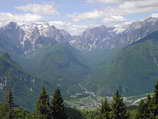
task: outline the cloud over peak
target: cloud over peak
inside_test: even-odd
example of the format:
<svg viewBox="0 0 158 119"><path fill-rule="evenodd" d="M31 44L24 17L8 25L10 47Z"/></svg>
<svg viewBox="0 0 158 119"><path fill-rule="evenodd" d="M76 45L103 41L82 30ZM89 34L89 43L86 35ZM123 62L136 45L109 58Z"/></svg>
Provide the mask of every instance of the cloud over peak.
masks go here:
<svg viewBox="0 0 158 119"><path fill-rule="evenodd" d="M27 4L29 5L17 6L16 9L21 10L25 12L29 12L35 14L45 16L53 15L57 15L58 13L56 9L56 6L53 4Z"/></svg>
<svg viewBox="0 0 158 119"><path fill-rule="evenodd" d="M41 16L33 14L19 14L5 13L0 13L0 19L1 17L0 21L1 23L5 23L13 21L16 22L33 22L41 20L43 18Z"/></svg>

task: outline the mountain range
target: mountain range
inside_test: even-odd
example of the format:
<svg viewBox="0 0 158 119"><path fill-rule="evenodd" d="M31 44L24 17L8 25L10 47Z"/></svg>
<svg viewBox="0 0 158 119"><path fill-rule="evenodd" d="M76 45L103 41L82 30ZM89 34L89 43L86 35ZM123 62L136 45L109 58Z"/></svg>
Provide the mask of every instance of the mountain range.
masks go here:
<svg viewBox="0 0 158 119"><path fill-rule="evenodd" d="M103 96L107 95L111 96L116 89L120 90L122 94L127 96L143 94L151 91L154 84L158 76L158 57L157 53L158 49L157 43L158 37L158 18L151 18L153 17L140 21L131 23L131 24L121 27L121 30L115 27L107 27L104 25L89 29L88 29L78 36L73 36L65 30L58 29L50 23L42 23L44 22L25 24L20 24L12 22L0 28L0 83L0 87L1 91L10 86L16 92L15 96L18 100L16 101L20 104L22 100L18 99L19 95L29 103L37 97L33 92L39 92L39 88L46 86L50 94L55 88L61 88L65 97L68 97L73 95L89 93L87 94L94 94ZM30 99L25 97L33 97Z"/></svg>
<svg viewBox="0 0 158 119"><path fill-rule="evenodd" d="M134 22L128 25L124 26L120 28L112 27L107 27L104 25L89 29L88 29L81 34L77 36L72 36L71 34L64 30L58 29L50 23L41 22L37 23L24 24L20 24L13 22L1 27L0 32L1 38L3 38L2 43L2 48L9 48L4 46L5 44L10 45L11 49L7 49L9 50L13 49L17 52L25 54L29 53L33 51L38 48L40 48L43 46L47 45L51 46L56 43L68 43L75 48L77 48L81 50L85 49L87 50L91 50L99 48L106 48L110 49L115 48L121 48L144 37L157 30L158 30L157 25L158 27L158 19L150 17L142 21ZM11 40L13 35L15 40Z"/></svg>

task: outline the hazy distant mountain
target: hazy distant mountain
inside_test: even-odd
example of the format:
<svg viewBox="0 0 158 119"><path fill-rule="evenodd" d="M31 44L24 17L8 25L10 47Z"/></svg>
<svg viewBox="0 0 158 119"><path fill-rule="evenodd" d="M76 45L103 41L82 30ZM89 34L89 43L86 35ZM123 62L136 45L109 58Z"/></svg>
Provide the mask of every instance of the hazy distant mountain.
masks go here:
<svg viewBox="0 0 158 119"><path fill-rule="evenodd" d="M6 49L9 51L14 51L20 53L24 53L25 55L43 46L51 46L57 43L62 43L64 42L69 43L74 47L82 50L84 49L88 50L92 50L98 48L108 48L108 49L125 47L126 46L146 36L154 31L158 30L158 18L152 18L152 17L142 21L136 22L133 23L126 26L126 27L122 26L120 31L118 28L114 27L99 26L91 29L88 29L78 36L72 36L67 32L63 30L60 30L55 27L48 22L49 23L39 22L40 23L22 24L18 25L17 23L12 22L7 25L0 28L0 35L2 40L0 40L0 47L2 47L2 49Z"/></svg>
<svg viewBox="0 0 158 119"><path fill-rule="evenodd" d="M33 84L38 87L38 89L46 85L49 87L49 92L58 87L61 87L61 90L63 90L64 95L70 95L81 90L77 87L77 83L78 83L86 78L90 71L90 70L83 60L81 55L80 57L80 51L77 50L70 45L69 42L71 40L71 36L66 32L62 30L59 30L52 26L41 24L18 25L17 23L12 22L5 26L0 29L0 50L9 54L10 54L13 59L24 69L23 72L27 72L33 76L38 77L38 81ZM30 88L26 90L24 86L24 93L35 89L32 89L32 84L27 83L20 79L21 83L26 83ZM11 81L20 86L25 84L20 85L15 79ZM76 87L77 90L76 92L72 87ZM21 74L16 74L15 76L19 77ZM26 98L26 100L31 101L32 99ZM4 72L0 75L6 75ZM16 67L12 69L16 71ZM21 93L21 91L20 90L17 92ZM19 99L17 103L20 103ZM8 71L8 69L5 70ZM29 97L31 96L26 96Z"/></svg>
<svg viewBox="0 0 158 119"><path fill-rule="evenodd" d="M42 47L43 46L49 46L53 45L57 43L69 42L72 39L70 34L63 30L56 29L55 27L48 24L41 23L29 24L18 25L17 23L12 22L7 25L0 28L0 48L9 52L17 53L21 54L25 54L25 55L32 52L37 49Z"/></svg>
<svg viewBox="0 0 158 119"><path fill-rule="evenodd" d="M140 94L151 90L152 84L156 80L157 72L156 62L157 54L152 48L157 49L157 41L152 39L157 39L156 32L152 34L151 33L158 30L158 18L149 18L142 21L136 22L122 28L122 31L115 28L110 28L105 26L101 26L91 29L87 29L82 35L78 36L72 36L67 32L63 30L59 30L49 23L45 23L19 24L12 22L7 25L0 28L0 51L6 52L23 68L20 74L15 73L15 77L25 77L27 74L23 73L26 72L39 78L39 81L34 84L39 87L37 89L42 87L42 85L47 85L53 88L48 90L49 92L53 89L57 87L61 87L64 92L64 95L69 95L82 92L85 87L90 91L96 92L98 95L102 95L106 94L111 95L114 89L119 88L124 94L133 95ZM28 82L28 87L24 88L26 92L32 89L33 84L29 83ZM6 76L6 72L2 72L0 76ZM18 82L14 80L15 85L20 86ZM139 85L143 82L147 88ZM130 89L135 85L137 87L133 90ZM13 67L14 71L17 71L16 67ZM26 80L20 80L22 84ZM30 76L30 81L34 81ZM45 81L45 83L41 83L40 81ZM149 53L150 50L153 54ZM6 71L10 71L7 68ZM132 69L136 68L136 70Z"/></svg>
<svg viewBox="0 0 158 119"><path fill-rule="evenodd" d="M43 85L41 80L28 74L24 72L20 65L13 61L7 53L4 53L0 52L0 92L1 96L0 100L5 99L2 96L2 94L6 88L11 88L13 90L15 99L17 104L21 104L21 105L26 107L28 108L32 107L32 101L35 101L37 94L35 93L39 92L41 85ZM26 101L25 102L25 103L22 102Z"/></svg>
<svg viewBox="0 0 158 119"><path fill-rule="evenodd" d="M107 64L107 62L102 63L94 75L92 75L89 79L84 81L83 84L84 86L98 94L105 95L111 95L114 90L118 89L123 93L121 94L130 95L137 95L149 92L151 91L155 83L158 79L158 31L152 33L144 38L130 45L125 48L117 50L117 52L110 63Z"/></svg>
<svg viewBox="0 0 158 119"><path fill-rule="evenodd" d="M63 89L64 94L62 95L70 95L79 91L77 85L82 81L86 79L89 74L90 74L91 70L86 64L83 59L81 53L72 47L68 44L63 43L59 43L55 45L50 47L50 46L38 49L32 54L27 56L27 61L26 59L25 63L23 59L21 59L21 64L27 72L28 72L47 82L48 82L51 87L51 89L50 91L58 87L60 87L62 91ZM77 90L77 91L74 90L78 89Z"/></svg>
<svg viewBox="0 0 158 119"><path fill-rule="evenodd" d="M110 28L105 26L101 26L86 30L82 35L74 38L76 40L71 41L71 44L75 47L79 48L80 49L86 49L91 50L99 48L106 48L110 49L115 48L121 48L126 46L148 35L154 31L158 30L158 18L151 18L153 17L146 19L143 21L135 22L127 26L126 27L122 26L122 30L118 30L118 28L113 27Z"/></svg>

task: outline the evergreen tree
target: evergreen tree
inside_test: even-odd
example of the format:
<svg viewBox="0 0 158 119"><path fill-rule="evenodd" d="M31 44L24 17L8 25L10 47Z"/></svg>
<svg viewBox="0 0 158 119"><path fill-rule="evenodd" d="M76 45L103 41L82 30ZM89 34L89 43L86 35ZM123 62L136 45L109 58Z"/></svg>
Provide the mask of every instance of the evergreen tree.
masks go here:
<svg viewBox="0 0 158 119"><path fill-rule="evenodd" d="M7 119L14 119L15 118L14 105L14 101L12 92L10 88L6 89L6 90L5 94L6 92L5 102L5 106L7 111L6 116Z"/></svg>
<svg viewBox="0 0 158 119"><path fill-rule="evenodd" d="M152 119L151 106L151 98L149 95L146 100L141 100L140 104L139 105L138 114L136 115L136 119Z"/></svg>
<svg viewBox="0 0 158 119"><path fill-rule="evenodd" d="M152 107L152 99L150 95L149 96L148 94L146 103L147 107L146 112L146 117L148 117L148 119L152 119L153 118Z"/></svg>
<svg viewBox="0 0 158 119"><path fill-rule="evenodd" d="M50 119L50 112L49 101L49 97L47 93L45 88L42 88L41 93L36 106L36 110L37 116L41 119Z"/></svg>
<svg viewBox="0 0 158 119"><path fill-rule="evenodd" d="M157 84L156 83L154 93L152 98L148 96L147 101L148 109L148 113L146 115L148 114L149 115L148 119L156 119L157 118L158 119L158 81Z"/></svg>
<svg viewBox="0 0 158 119"><path fill-rule="evenodd" d="M154 117L158 116L158 81L155 87L154 93L152 101L152 107L151 108L153 117Z"/></svg>
<svg viewBox="0 0 158 119"><path fill-rule="evenodd" d="M123 99L119 93L118 89L113 97L112 106L112 119L128 119L129 118L129 114L128 114L126 106L123 101Z"/></svg>
<svg viewBox="0 0 158 119"><path fill-rule="evenodd" d="M157 84L156 84L154 92L153 97L150 96L146 97L148 98L142 101L141 102L139 106L139 108L138 113L136 118L139 119L158 119L158 81Z"/></svg>
<svg viewBox="0 0 158 119"><path fill-rule="evenodd" d="M51 108L53 119L67 119L67 116L65 112L64 102L61 94L59 89L56 89L53 95L53 98L51 102Z"/></svg>
<svg viewBox="0 0 158 119"><path fill-rule="evenodd" d="M110 118L111 109L109 104L106 98L102 101L101 106L99 110L100 113L99 118L100 119L110 119L111 117Z"/></svg>
<svg viewBox="0 0 158 119"><path fill-rule="evenodd" d="M157 103L158 105L158 81L157 84L156 83L154 93L153 100L156 105Z"/></svg>
<svg viewBox="0 0 158 119"><path fill-rule="evenodd" d="M14 105L13 96L12 92L10 88L6 89L6 96L5 103L9 109L13 109Z"/></svg>

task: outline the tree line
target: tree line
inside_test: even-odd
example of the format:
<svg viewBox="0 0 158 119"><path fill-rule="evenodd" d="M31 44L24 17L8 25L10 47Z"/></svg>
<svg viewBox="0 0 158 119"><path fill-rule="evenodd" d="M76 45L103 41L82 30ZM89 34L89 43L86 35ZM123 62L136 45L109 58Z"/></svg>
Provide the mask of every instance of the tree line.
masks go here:
<svg viewBox="0 0 158 119"><path fill-rule="evenodd" d="M68 118L65 111L64 101L62 97L61 93L59 89L56 89L53 95L51 96L53 97L49 102L49 96L45 88L42 88L41 92L36 104L36 108L34 113L32 114L31 114L26 111L22 111L22 109L20 109L20 115L18 115L18 111L15 109L18 109L18 107L19 106L15 105L12 91L10 90L12 89L7 89L5 94L6 94L5 98L5 102L3 106L3 111L0 112L5 114L0 114L1 115L0 118L3 119L66 119Z"/></svg>
<svg viewBox="0 0 158 119"><path fill-rule="evenodd" d="M153 92L145 98L140 101L139 105L136 110L135 115L131 114L130 110L129 110L127 105L124 102L123 98L120 94L118 90L115 93L113 97L112 101L108 101L106 97L103 101L102 101L100 106L97 110L93 111L83 111L81 110L83 116L79 118L77 117L72 117L69 115L67 115L66 108L64 104L64 101L62 97L61 93L59 89L56 89L52 96L52 98L48 98L50 97L47 93L46 89L44 88L43 87L36 103L36 107L35 112L31 113L28 112L21 108L17 108L17 107L14 102L13 94L11 90L12 89L7 89L6 92L5 101L3 105L3 108L0 108L0 119L158 119L158 83L157 83Z"/></svg>
<svg viewBox="0 0 158 119"><path fill-rule="evenodd" d="M142 99L141 100L136 108L132 110L129 109L130 106L128 106L124 103L123 98L120 94L117 90L113 97L112 101L110 103L105 97L104 101L102 101L101 105L97 110L93 111L84 111L84 114L87 119L158 119L158 81L157 83L153 92L154 93L151 93L146 97Z"/></svg>

